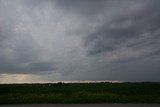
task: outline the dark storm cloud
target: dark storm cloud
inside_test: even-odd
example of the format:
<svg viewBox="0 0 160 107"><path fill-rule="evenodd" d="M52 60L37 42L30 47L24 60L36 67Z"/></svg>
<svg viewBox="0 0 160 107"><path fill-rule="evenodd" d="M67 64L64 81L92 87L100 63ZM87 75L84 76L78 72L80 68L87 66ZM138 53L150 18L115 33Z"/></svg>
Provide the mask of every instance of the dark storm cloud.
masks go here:
<svg viewBox="0 0 160 107"><path fill-rule="evenodd" d="M106 0L102 0L96 1L98 0L91 0L93 1L89 0L66 0L68 1L64 0L55 0L56 5L57 5L61 8L62 8L66 11L74 12L75 13L89 17L93 17L97 15L100 11L104 9L107 3L107 1Z"/></svg>
<svg viewBox="0 0 160 107"><path fill-rule="evenodd" d="M43 71L41 72L48 71L52 71L56 69L55 65L57 65L52 62L36 62L34 63L30 63L28 67L31 68L28 70L33 71L39 71L37 72Z"/></svg>
<svg viewBox="0 0 160 107"><path fill-rule="evenodd" d="M144 6L139 9L131 10L133 9L128 8L127 12L124 11L123 13L118 15L118 16L112 18L109 22L102 24L100 28L96 29L96 31L88 35L85 39L85 45L89 47L88 49L88 53L89 55L93 55L100 54L100 53L114 51L123 46L127 48L129 48L133 49L136 51L143 49L141 48L152 47L152 49L147 51L151 51L143 54L142 57L145 56L147 57L151 55L155 55L159 54L159 49L158 45L160 45L159 39L160 14L160 10L159 6L160 2L158 1L152 1L154 2L150 2ZM134 43L128 41L130 41L135 40ZM137 5L138 1L134 3Z"/></svg>
<svg viewBox="0 0 160 107"><path fill-rule="evenodd" d="M27 81L36 80L32 77L39 74L38 81L44 80L48 81L57 80L110 80L133 81L160 81L157 75L160 75L159 69L160 57L160 13L159 0L91 0L15 0L11 1L5 0L0 0L0 74L31 74Z"/></svg>
<svg viewBox="0 0 160 107"><path fill-rule="evenodd" d="M2 1L4 0L0 1L0 46L0 57L1 61L0 62L0 73L28 73L30 74L43 71L51 71L55 70L55 65L54 63L49 61L49 62L41 60L40 58L41 54L41 51L37 44L32 37L32 34L29 32L25 31L25 27L24 29L21 21L24 19L21 19L23 15L19 10L17 10L21 8L17 6L19 3L20 7L22 5L18 2L20 1Z"/></svg>

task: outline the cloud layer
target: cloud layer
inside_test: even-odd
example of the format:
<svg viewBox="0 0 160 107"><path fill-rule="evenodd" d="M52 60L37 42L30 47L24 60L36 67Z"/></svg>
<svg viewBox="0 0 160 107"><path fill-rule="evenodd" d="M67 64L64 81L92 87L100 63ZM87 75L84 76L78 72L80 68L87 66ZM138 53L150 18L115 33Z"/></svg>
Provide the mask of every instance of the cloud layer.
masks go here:
<svg viewBox="0 0 160 107"><path fill-rule="evenodd" d="M131 0L133 1L123 0L119 1L107 0L56 0L15 0L11 1L5 0L0 0L0 78L1 78L0 82L6 82L12 79L4 80L10 75L17 75L13 78L16 82L24 80L18 80L19 76L18 75L25 75L25 82L45 81L68 80L109 80L132 81L159 81L160 69L159 65L160 61L160 7L159 8L160 2L157 0ZM11 79L14 76L10 76Z"/></svg>

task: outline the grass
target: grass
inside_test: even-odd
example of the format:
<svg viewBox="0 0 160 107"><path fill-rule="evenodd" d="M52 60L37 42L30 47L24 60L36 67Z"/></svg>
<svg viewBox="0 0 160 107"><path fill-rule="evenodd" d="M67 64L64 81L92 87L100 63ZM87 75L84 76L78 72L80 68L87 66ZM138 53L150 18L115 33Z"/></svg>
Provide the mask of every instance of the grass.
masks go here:
<svg viewBox="0 0 160 107"><path fill-rule="evenodd" d="M61 83L49 84L51 83L45 84L0 84L0 104L27 104L38 103L36 104L45 103L61 103L70 104L79 103L77 104L84 103L160 103L160 83L148 83L150 82L142 83L107 83L103 82L105 83L66 83L68 84Z"/></svg>

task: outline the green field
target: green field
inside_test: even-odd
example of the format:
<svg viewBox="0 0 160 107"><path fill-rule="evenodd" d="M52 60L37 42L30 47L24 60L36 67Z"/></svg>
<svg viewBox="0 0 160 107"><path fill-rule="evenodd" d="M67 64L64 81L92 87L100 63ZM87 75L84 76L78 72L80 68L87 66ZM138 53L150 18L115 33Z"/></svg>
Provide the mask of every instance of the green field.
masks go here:
<svg viewBox="0 0 160 107"><path fill-rule="evenodd" d="M44 84L0 84L0 104L16 104L45 103L63 103L67 104L80 103L160 103L160 83L151 83L147 82L143 83L109 83L106 82L102 83L56 83L50 84L52 83Z"/></svg>

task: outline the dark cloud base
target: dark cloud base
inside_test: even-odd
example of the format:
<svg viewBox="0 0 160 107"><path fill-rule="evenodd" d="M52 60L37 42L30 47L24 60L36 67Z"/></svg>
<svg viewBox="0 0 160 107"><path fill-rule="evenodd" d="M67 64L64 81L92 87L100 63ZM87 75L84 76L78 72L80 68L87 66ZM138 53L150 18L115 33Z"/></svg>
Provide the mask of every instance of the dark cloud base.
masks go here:
<svg viewBox="0 0 160 107"><path fill-rule="evenodd" d="M41 76L40 80L52 80L54 75L59 75L58 80L109 80L132 81L160 81L158 77L160 74L159 70L160 56L160 13L159 0L131 0L133 1L123 0L120 1L116 0L60 0L24 0L22 1L18 0L12 1L4 0L0 0L0 74L32 74ZM44 74L48 75L47 79L44 75Z"/></svg>

